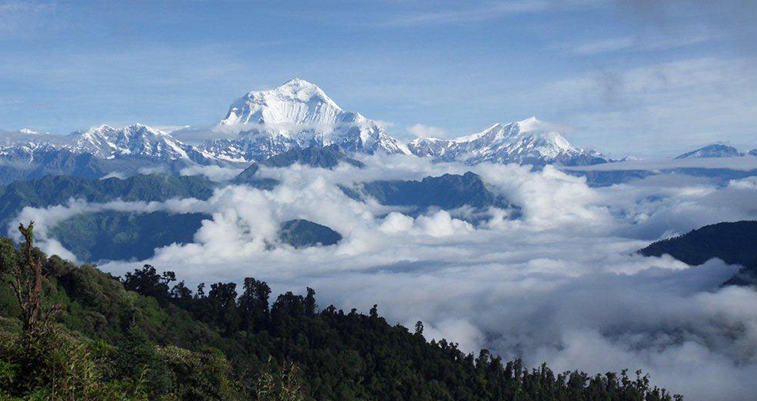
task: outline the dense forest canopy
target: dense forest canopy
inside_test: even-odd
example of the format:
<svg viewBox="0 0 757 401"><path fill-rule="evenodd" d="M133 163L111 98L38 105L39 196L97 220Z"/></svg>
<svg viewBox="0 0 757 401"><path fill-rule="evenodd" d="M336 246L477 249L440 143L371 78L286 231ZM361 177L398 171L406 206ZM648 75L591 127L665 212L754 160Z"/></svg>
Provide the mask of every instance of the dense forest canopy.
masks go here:
<svg viewBox="0 0 757 401"><path fill-rule="evenodd" d="M149 264L119 279L88 265L77 266L56 256L46 256L33 246L33 225L23 228L25 243L20 247L5 238L0 240L0 263L3 279L0 289L0 399L108 400L112 399L151 400L350 400L357 399L408 400L628 400L649 401L682 399L650 385L648 376L610 373L593 376L580 372L555 373L545 365L528 370L519 359L506 362L484 349L477 355L462 353L453 342L425 340L422 321L417 323L412 332L400 325L392 325L380 316L375 305L366 316L353 309L347 313L333 306L319 308L314 290L307 288L304 296L288 292L272 298L270 287L263 281L247 277L239 287L236 283L201 284L193 291L169 271L161 273Z"/></svg>

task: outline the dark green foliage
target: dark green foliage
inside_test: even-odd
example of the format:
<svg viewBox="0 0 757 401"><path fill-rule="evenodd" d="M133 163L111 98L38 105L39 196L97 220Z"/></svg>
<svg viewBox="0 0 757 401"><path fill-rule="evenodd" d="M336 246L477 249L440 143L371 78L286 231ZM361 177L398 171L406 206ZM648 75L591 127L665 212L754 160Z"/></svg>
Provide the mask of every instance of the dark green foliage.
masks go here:
<svg viewBox="0 0 757 401"><path fill-rule="evenodd" d="M325 246L334 245L341 241L342 237L339 233L326 226L302 219L296 219L282 223L279 237L282 242L290 245L296 248L302 248L320 245Z"/></svg>
<svg viewBox="0 0 757 401"><path fill-rule="evenodd" d="M214 184L204 178L195 176L188 177L168 175L138 175L123 180L116 178L102 179L92 179L68 176L49 176L24 182L15 182L5 187L0 188L0 230L6 230L8 222L13 218L26 206L43 207L67 203L72 198L101 203L118 199L125 201L163 201L173 198L190 198L207 199L212 195Z"/></svg>
<svg viewBox="0 0 757 401"><path fill-rule="evenodd" d="M345 194L355 199L360 200L367 196L372 197L382 205L407 207L411 209L408 213L412 215L417 215L432 209L454 210L461 208L471 208L480 212L490 207L505 209L512 209L517 212L519 208L511 204L504 198L488 190L480 176L470 171L462 175L452 174L445 174L439 177L426 177L419 181L377 181L361 184L354 188L341 187Z"/></svg>
<svg viewBox="0 0 757 401"><path fill-rule="evenodd" d="M141 260L153 257L154 249L175 243L180 244L191 243L194 235L201 226L201 221L211 217L202 213L173 214L165 212L137 213L107 211L103 212L77 215L58 224L49 231L50 236L58 240L80 260L91 262L105 260L126 260L134 258Z"/></svg>
<svg viewBox="0 0 757 401"><path fill-rule="evenodd" d="M41 257L46 278L45 299L61 306L56 335L35 337L32 352L20 347L21 332L0 333L0 400L5 396L60 400L110 400L114 399L153 400L395 400L509 400L666 401L674 399L663 390L651 387L645 375L631 378L624 373L592 376L578 372L555 374L545 366L528 371L519 360L504 363L484 349L477 357L461 352L456 345L443 340L426 342L420 322L413 333L398 325L394 327L381 318L375 305L367 316L354 311L347 313L330 306L319 312L314 291L308 288L304 296L286 292L269 305L270 289L266 283L252 278L245 279L239 295L235 283L216 283L195 295L170 272L160 273L150 265L127 275L120 281L88 265L77 267L56 257ZM0 260L15 260L17 250L3 241ZM17 317L4 311L3 318L13 320ZM54 389L50 383L66 383Z"/></svg>
<svg viewBox="0 0 757 401"><path fill-rule="evenodd" d="M729 264L739 264L745 267L734 276L723 284L728 285L757 285L757 221L741 221L737 222L727 222L710 225L694 230L684 235L656 242L638 251L643 256L660 256L667 254L690 265L700 265L713 258L718 258Z"/></svg>

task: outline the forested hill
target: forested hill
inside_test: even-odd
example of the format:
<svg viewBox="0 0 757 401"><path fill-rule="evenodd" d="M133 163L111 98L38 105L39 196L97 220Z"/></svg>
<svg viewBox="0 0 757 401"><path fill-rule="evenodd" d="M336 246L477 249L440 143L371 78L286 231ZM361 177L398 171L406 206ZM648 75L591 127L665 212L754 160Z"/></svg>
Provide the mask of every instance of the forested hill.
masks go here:
<svg viewBox="0 0 757 401"><path fill-rule="evenodd" d="M736 275L724 283L724 285L757 285L757 221L736 221L719 223L702 227L681 236L658 241L638 251L641 255L650 256L660 256L667 254L690 265L700 265L713 258L718 258L729 264L738 264L744 266Z"/></svg>
<svg viewBox="0 0 757 401"><path fill-rule="evenodd" d="M473 400L618 400L649 401L679 399L651 386L645 376L628 377L625 373L592 376L579 372L556 374L544 365L530 371L518 360L505 362L483 349L477 356L461 352L456 345L443 340L427 342L420 321L412 332L399 325L389 325L374 306L368 315L317 305L314 291L308 288L304 296L288 293L271 298L271 290L264 282L247 277L239 288L235 283L215 283L192 291L171 272L160 273L150 265L118 279L88 265L76 266L55 256L47 257L32 247L31 230L24 231L26 242L19 248L7 239L0 240L0 357L0 399L37 400Z"/></svg>

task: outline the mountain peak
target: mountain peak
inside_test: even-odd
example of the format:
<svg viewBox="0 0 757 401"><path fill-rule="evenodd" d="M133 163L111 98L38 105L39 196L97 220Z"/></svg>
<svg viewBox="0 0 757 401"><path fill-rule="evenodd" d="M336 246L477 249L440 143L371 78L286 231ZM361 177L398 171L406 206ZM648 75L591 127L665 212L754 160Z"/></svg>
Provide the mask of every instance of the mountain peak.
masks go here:
<svg viewBox="0 0 757 401"><path fill-rule="evenodd" d="M219 123L223 126L255 124L260 125L271 125L334 124L344 112L324 91L314 84L299 78L295 78L286 82L274 89L261 91L252 91L233 102L226 117Z"/></svg>
<svg viewBox="0 0 757 401"><path fill-rule="evenodd" d="M419 156L426 156L445 161L459 160L471 164L486 162L530 164L539 165L554 163L569 165L593 164L607 162L606 158L595 152L574 148L551 124L538 120L535 116L523 120L506 124L495 124L485 130L475 134L450 140L433 139L417 140L410 143L410 151Z"/></svg>
<svg viewBox="0 0 757 401"><path fill-rule="evenodd" d="M314 84L301 78L295 77L285 82L279 86L279 88L286 87L296 86L303 87L316 87L318 86Z"/></svg>
<svg viewBox="0 0 757 401"><path fill-rule="evenodd" d="M744 154L734 147L720 143L716 143L705 146L696 150L685 153L676 157L676 159L703 158L737 157L743 156Z"/></svg>

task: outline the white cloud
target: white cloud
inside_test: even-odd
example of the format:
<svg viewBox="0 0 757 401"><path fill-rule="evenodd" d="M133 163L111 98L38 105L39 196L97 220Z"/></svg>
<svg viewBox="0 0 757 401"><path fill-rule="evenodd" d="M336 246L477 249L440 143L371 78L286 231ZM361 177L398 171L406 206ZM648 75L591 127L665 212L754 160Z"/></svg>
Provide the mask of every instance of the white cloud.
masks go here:
<svg viewBox="0 0 757 401"><path fill-rule="evenodd" d="M442 128L438 127L430 126L418 123L407 127L407 131L414 136L420 138L445 138L449 136L448 132Z"/></svg>
<svg viewBox="0 0 757 401"><path fill-rule="evenodd" d="M550 167L537 172L521 166L434 164L425 159L396 156L363 157L367 169L342 166L333 171L299 166L261 169L263 175L283 182L270 193L238 185L217 189L209 200L177 200L151 204L116 202L98 206L78 202L42 210L25 208L22 219L37 219L43 243L45 228L76 212L106 208L121 210L168 210L178 212L202 212L212 215L195 234L195 243L161 248L150 262L160 269L173 270L188 282L236 280L250 275L266 281L277 291L316 289L320 305L367 311L375 302L388 321L411 325L423 320L427 338L448 338L469 352L485 346L507 358L521 355L532 366L545 361L556 371L579 368L591 373L640 368L652 374L653 383L698 399L750 400L757 389L752 378L757 372L757 291L718 286L738 269L713 260L700 267L690 267L669 257L645 258L633 253L653 240L717 221L755 218L757 210L757 188L751 180L739 180L720 188L702 179L662 176L606 188L589 188L583 180ZM414 179L447 172L460 173L470 170L480 174L489 187L522 207L523 219L505 220L500 212L490 224L474 227L442 211L414 218L373 202L361 203L346 197L336 185L380 179ZM345 237L338 246L298 250L287 247L267 248L282 221L300 217L334 228ZM101 267L118 275L137 267L144 262L113 262ZM48 251L60 245L48 240Z"/></svg>
<svg viewBox="0 0 757 401"><path fill-rule="evenodd" d="M243 168L228 168L212 165L207 166L193 165L184 168L180 171L180 175L185 176L189 176L202 175L213 181L221 182L229 180L233 178L243 171Z"/></svg>

